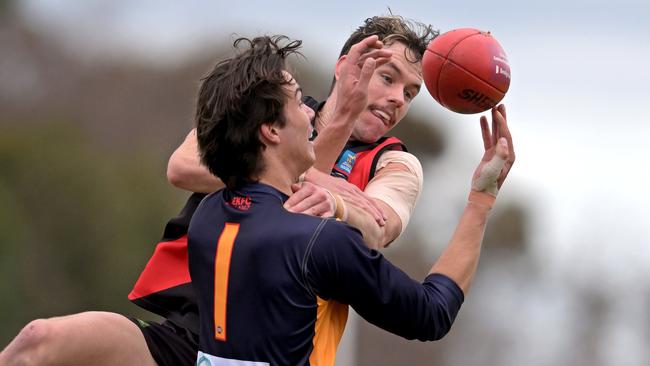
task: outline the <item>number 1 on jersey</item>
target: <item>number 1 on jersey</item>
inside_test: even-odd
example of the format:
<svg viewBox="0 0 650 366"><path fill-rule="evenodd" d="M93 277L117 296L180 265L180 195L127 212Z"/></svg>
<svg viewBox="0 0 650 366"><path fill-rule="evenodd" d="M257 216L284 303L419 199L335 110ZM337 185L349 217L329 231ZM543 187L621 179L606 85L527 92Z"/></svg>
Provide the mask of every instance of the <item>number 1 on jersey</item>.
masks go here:
<svg viewBox="0 0 650 366"><path fill-rule="evenodd" d="M218 241L215 257L214 297L214 309L215 339L222 341L226 341L226 314L229 272L230 263L235 239L238 233L239 227L239 223L226 223Z"/></svg>

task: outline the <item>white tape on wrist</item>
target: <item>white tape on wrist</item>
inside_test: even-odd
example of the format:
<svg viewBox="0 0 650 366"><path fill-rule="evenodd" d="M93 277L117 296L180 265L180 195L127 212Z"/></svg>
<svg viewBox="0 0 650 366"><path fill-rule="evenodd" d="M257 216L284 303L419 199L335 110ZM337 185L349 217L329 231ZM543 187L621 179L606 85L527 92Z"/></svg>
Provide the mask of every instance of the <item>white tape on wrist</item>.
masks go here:
<svg viewBox="0 0 650 366"><path fill-rule="evenodd" d="M495 154L493 158L483 166L477 178L472 183L472 189L476 191L489 193L495 196L498 194L497 180L505 163L505 159L502 158Z"/></svg>

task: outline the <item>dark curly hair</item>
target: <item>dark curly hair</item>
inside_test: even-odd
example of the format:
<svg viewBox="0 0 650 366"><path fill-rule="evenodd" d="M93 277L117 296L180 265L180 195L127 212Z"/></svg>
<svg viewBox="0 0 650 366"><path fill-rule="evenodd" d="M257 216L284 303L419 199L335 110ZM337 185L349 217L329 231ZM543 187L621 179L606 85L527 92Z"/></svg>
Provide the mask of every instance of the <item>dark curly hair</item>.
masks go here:
<svg viewBox="0 0 650 366"><path fill-rule="evenodd" d="M431 25L427 25L413 20L406 19L401 16L391 14L384 16L376 16L366 19L362 25L349 36L340 53L339 57L348 54L352 46L367 37L373 35L378 35L380 41L387 45L397 42L403 43L410 52L406 52L405 56L408 61L415 63L420 63L429 42L439 35L439 31L433 29ZM335 78L332 83L332 90L336 81Z"/></svg>
<svg viewBox="0 0 650 366"><path fill-rule="evenodd" d="M379 40L389 45L395 42L400 42L406 45L412 52L416 59L408 59L412 62L420 62L429 42L439 35L439 31L433 29L431 25L428 25L396 15L390 15L386 16L376 16L366 19L363 25L351 34L341 50L340 56L347 54L350 50L352 46L367 37L373 35L378 35Z"/></svg>
<svg viewBox="0 0 650 366"><path fill-rule="evenodd" d="M234 41L233 47L241 49L239 53L232 58L217 63L212 72L203 78L198 95L195 118L198 144L201 160L211 173L219 177L229 189L233 189L255 181L264 168L260 155L265 146L259 138L259 129L262 124L272 122L279 123L280 127L284 126L283 108L288 98L285 86L290 83L283 71L287 69L286 58L291 54L297 54L302 42L298 40L291 41L284 35L255 37L254 39L240 38Z"/></svg>

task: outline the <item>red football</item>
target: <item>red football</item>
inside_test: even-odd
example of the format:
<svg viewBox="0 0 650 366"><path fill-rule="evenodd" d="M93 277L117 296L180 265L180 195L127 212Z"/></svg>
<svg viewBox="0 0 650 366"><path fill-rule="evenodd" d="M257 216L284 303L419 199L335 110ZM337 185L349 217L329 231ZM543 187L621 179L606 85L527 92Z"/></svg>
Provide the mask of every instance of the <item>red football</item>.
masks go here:
<svg viewBox="0 0 650 366"><path fill-rule="evenodd" d="M468 28L453 30L440 35L430 42L423 57L422 64L423 80L433 98L445 107L455 112L466 114L478 113L490 109L502 100L508 90L510 82L510 69L506 55L499 43L490 33Z"/></svg>

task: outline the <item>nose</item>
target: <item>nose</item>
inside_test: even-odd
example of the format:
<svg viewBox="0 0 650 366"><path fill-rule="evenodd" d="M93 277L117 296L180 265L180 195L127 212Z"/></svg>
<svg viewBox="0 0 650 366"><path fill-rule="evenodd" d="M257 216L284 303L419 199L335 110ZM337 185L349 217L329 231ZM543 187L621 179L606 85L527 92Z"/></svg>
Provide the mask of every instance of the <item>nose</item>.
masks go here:
<svg viewBox="0 0 650 366"><path fill-rule="evenodd" d="M401 86L399 87L395 87L391 88L390 93L388 97L388 101L393 104L394 104L396 108L399 108L403 106L405 102L404 92L402 87Z"/></svg>

